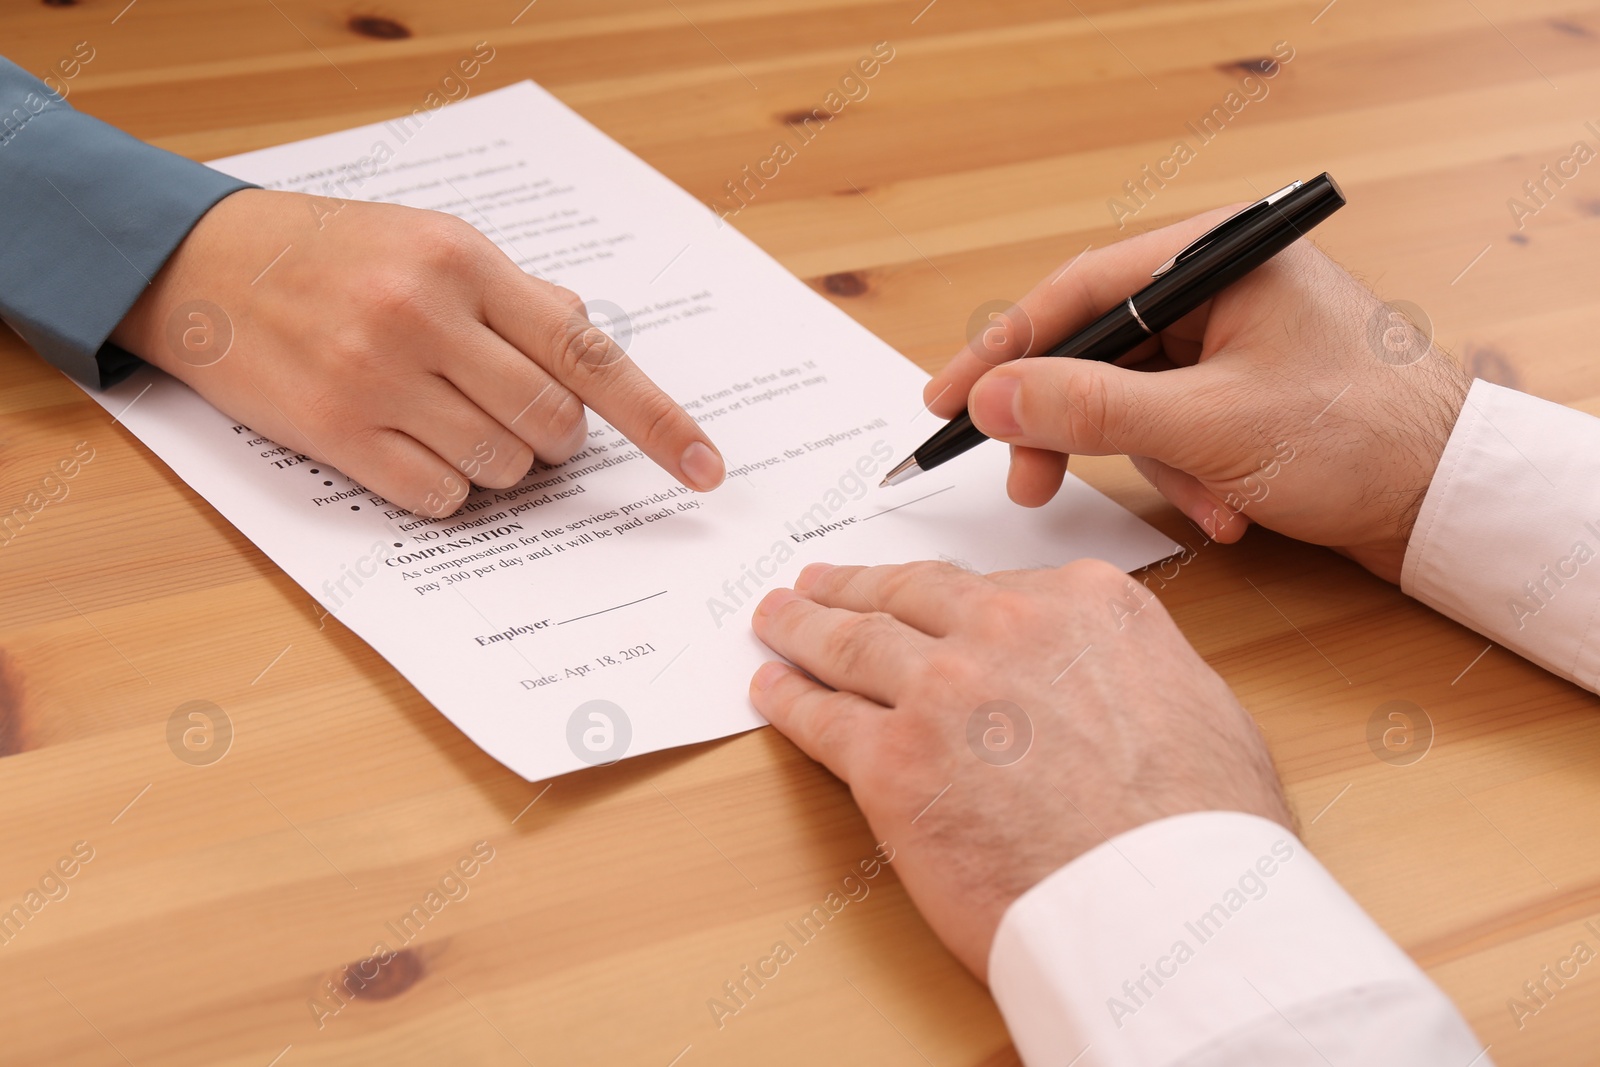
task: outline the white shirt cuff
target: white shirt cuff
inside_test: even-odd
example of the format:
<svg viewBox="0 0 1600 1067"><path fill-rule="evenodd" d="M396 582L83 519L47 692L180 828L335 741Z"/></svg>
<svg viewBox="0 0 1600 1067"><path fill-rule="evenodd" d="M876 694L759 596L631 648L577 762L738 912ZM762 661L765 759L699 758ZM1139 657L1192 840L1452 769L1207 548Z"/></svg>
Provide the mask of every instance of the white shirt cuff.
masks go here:
<svg viewBox="0 0 1600 1067"><path fill-rule="evenodd" d="M1600 418L1479 380L1474 382L1423 503L1403 564L1401 586L1408 594L1521 655L1591 690L1600 689L1600 454Z"/></svg>
<svg viewBox="0 0 1600 1067"><path fill-rule="evenodd" d="M1274 1063L1272 1049L1299 1047L1313 1059L1352 1048L1377 1051L1375 1062L1446 1063L1463 1067L1482 1050L1448 1000L1363 911L1290 831L1272 821L1236 812L1199 812L1162 819L1119 835L1059 869L1015 901L1003 917L989 957L989 983L1023 1061L1031 1067L1150 1065L1184 1062ZM1359 1032L1374 1003L1385 1001L1405 1006L1399 1022L1375 1042Z"/></svg>

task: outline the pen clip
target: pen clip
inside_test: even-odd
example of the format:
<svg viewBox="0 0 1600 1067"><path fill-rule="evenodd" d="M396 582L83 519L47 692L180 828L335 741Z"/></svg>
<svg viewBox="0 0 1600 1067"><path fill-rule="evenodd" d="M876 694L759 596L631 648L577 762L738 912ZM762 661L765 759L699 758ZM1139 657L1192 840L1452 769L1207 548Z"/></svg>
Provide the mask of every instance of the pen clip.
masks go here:
<svg viewBox="0 0 1600 1067"><path fill-rule="evenodd" d="M1302 182L1298 180L1242 209L1209 230L1177 254L1152 272L1152 278L1159 278L1179 264L1183 262L1220 237L1224 232L1253 215L1259 210L1275 203L1302 187Z"/></svg>

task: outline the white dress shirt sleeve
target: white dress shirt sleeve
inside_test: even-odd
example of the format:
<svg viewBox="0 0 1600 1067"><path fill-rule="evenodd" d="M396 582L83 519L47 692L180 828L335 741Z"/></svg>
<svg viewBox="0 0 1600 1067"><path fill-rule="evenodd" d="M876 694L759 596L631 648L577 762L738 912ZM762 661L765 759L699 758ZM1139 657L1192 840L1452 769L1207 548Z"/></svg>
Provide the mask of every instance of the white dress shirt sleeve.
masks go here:
<svg viewBox="0 0 1600 1067"><path fill-rule="evenodd" d="M1490 1058L1448 999L1351 899L1297 838L1276 823L1241 813L1201 812L1159 820L1119 835L1053 873L1010 905L989 954L989 983L1024 1062L1031 1067L1386 1065L1413 1067L1487 1067ZM1478 380L1473 384L1420 511L1403 566L1403 591L1548 669L1593 691L1600 679L1600 419Z"/></svg>
<svg viewBox="0 0 1600 1067"><path fill-rule="evenodd" d="M1174 1065L1185 1067L1485 1067L1491 1061L1448 999L1360 908L1288 829L1258 816L1230 812L1199 812L1162 819L1119 835L1059 869L1013 903L1002 919L989 959L989 985L1027 1067L1106 1067Z"/></svg>
<svg viewBox="0 0 1600 1067"><path fill-rule="evenodd" d="M1473 384L1422 507L1402 569L1402 590L1433 608L1557 674L1594 692L1600 685L1600 420L1575 410L1479 380Z"/></svg>

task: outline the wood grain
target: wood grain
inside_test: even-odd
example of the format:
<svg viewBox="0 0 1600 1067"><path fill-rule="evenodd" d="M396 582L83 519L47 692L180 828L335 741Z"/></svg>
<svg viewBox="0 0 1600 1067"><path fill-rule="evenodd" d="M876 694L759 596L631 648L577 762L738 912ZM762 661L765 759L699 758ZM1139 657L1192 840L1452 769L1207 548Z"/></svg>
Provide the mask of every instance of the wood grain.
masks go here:
<svg viewBox="0 0 1600 1067"><path fill-rule="evenodd" d="M2 1060L50 1064L585 1063L1009 1064L1016 1059L987 993L941 949L889 872L719 1029L705 1005L874 848L846 790L769 729L530 786L477 749L76 388L9 335L0 340L0 510L9 510L80 439L95 449L69 490L0 551L0 905L8 908L84 841L94 855L0 952ZM1441 339L1475 374L1600 413L1595 276L1600 167L1586 168L1519 230L1506 202L1600 121L1600 4L1558 0L1078 0L771 0L763 3L638 0L340 0L19 0L0 15L5 54L41 76L85 40L96 54L70 83L74 105L196 159L251 149L409 112L477 40L497 49L479 88L533 78L708 203L880 40L896 55L848 111L733 218L733 223L855 318L930 370L952 355L976 306L1011 296L1085 249L1327 168L1353 201L1317 239L1381 292L1426 308ZM1261 721L1313 849L1457 1001L1501 1065L1593 1062L1600 1017L1600 970L1585 970L1519 1026L1506 1002L1584 939L1600 909L1600 726L1596 700L1418 605L1336 556L1256 531L1237 547L1206 546L1161 593L1180 624ZM1270 85L1120 230L1107 204L1281 42L1294 50ZM482 840L494 856L392 961L370 963L375 943ZM1425 708L1436 738L1421 762L1396 767L1368 748L1368 718L1396 698ZM167 747L168 719L195 699L224 709L235 735L222 762L192 767ZM1196 536L1121 460L1073 460L1080 474L1179 539ZM319 1023L307 1001L376 967L376 978Z"/></svg>

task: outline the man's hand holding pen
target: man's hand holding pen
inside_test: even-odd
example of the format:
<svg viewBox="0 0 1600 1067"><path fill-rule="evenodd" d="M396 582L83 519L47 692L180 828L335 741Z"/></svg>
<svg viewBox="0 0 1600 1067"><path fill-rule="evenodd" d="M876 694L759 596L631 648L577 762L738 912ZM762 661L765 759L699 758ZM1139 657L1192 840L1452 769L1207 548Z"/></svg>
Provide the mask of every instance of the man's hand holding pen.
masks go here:
<svg viewBox="0 0 1600 1067"><path fill-rule="evenodd" d="M1304 541L1334 547L1380 576L1396 583L1412 525L1466 395L1469 378L1422 335L1413 336L1414 358L1398 360L1375 348L1373 324L1385 322L1383 303L1307 241L1298 243L1136 349L1117 365L1066 359L998 360L1007 332L1027 323L1046 344L1124 297L1163 255L1217 221L1218 211L1083 255L1065 274L1053 273L1018 303L1019 313L999 320L928 383L924 398L933 413L948 418L967 406L979 430L1014 447L1008 489L1015 502L1038 507L1055 495L1070 454L1126 454L1163 495L1217 542L1237 542L1251 521ZM1270 470L1270 492L1261 492L1263 472Z"/></svg>
<svg viewBox="0 0 1600 1067"><path fill-rule="evenodd" d="M1246 811L1289 822L1264 744L1232 694L1185 640L1152 593L1131 578L1092 565L984 576L926 563L868 569L814 567L761 603L754 625L762 639L810 675L770 663L752 679L752 700L779 729L848 782L877 834L895 840L902 879L941 937L981 976L997 919L1017 893L1103 838L1182 809ZM1045 349L1126 300L1158 266L1232 213L1229 208L1084 254L1052 272L927 384L924 401L941 418L969 411L978 430L1013 447L1008 492L1020 505L1043 506L1059 490L1070 454L1126 454L1162 494L1217 542L1236 542L1254 521L1289 536L1335 548L1387 580L1398 581L1411 529L1467 392L1467 376L1419 333L1407 360L1374 351L1371 326L1385 305L1311 244L1300 241L1111 363L1069 358L1020 358L1024 348ZM987 778L960 749L967 715L990 700L1031 708L1037 759L1029 773ZM918 808L949 782L969 795L912 823ZM969 863L983 866L983 878L951 876ZM1186 738L1169 753L1155 737Z"/></svg>

